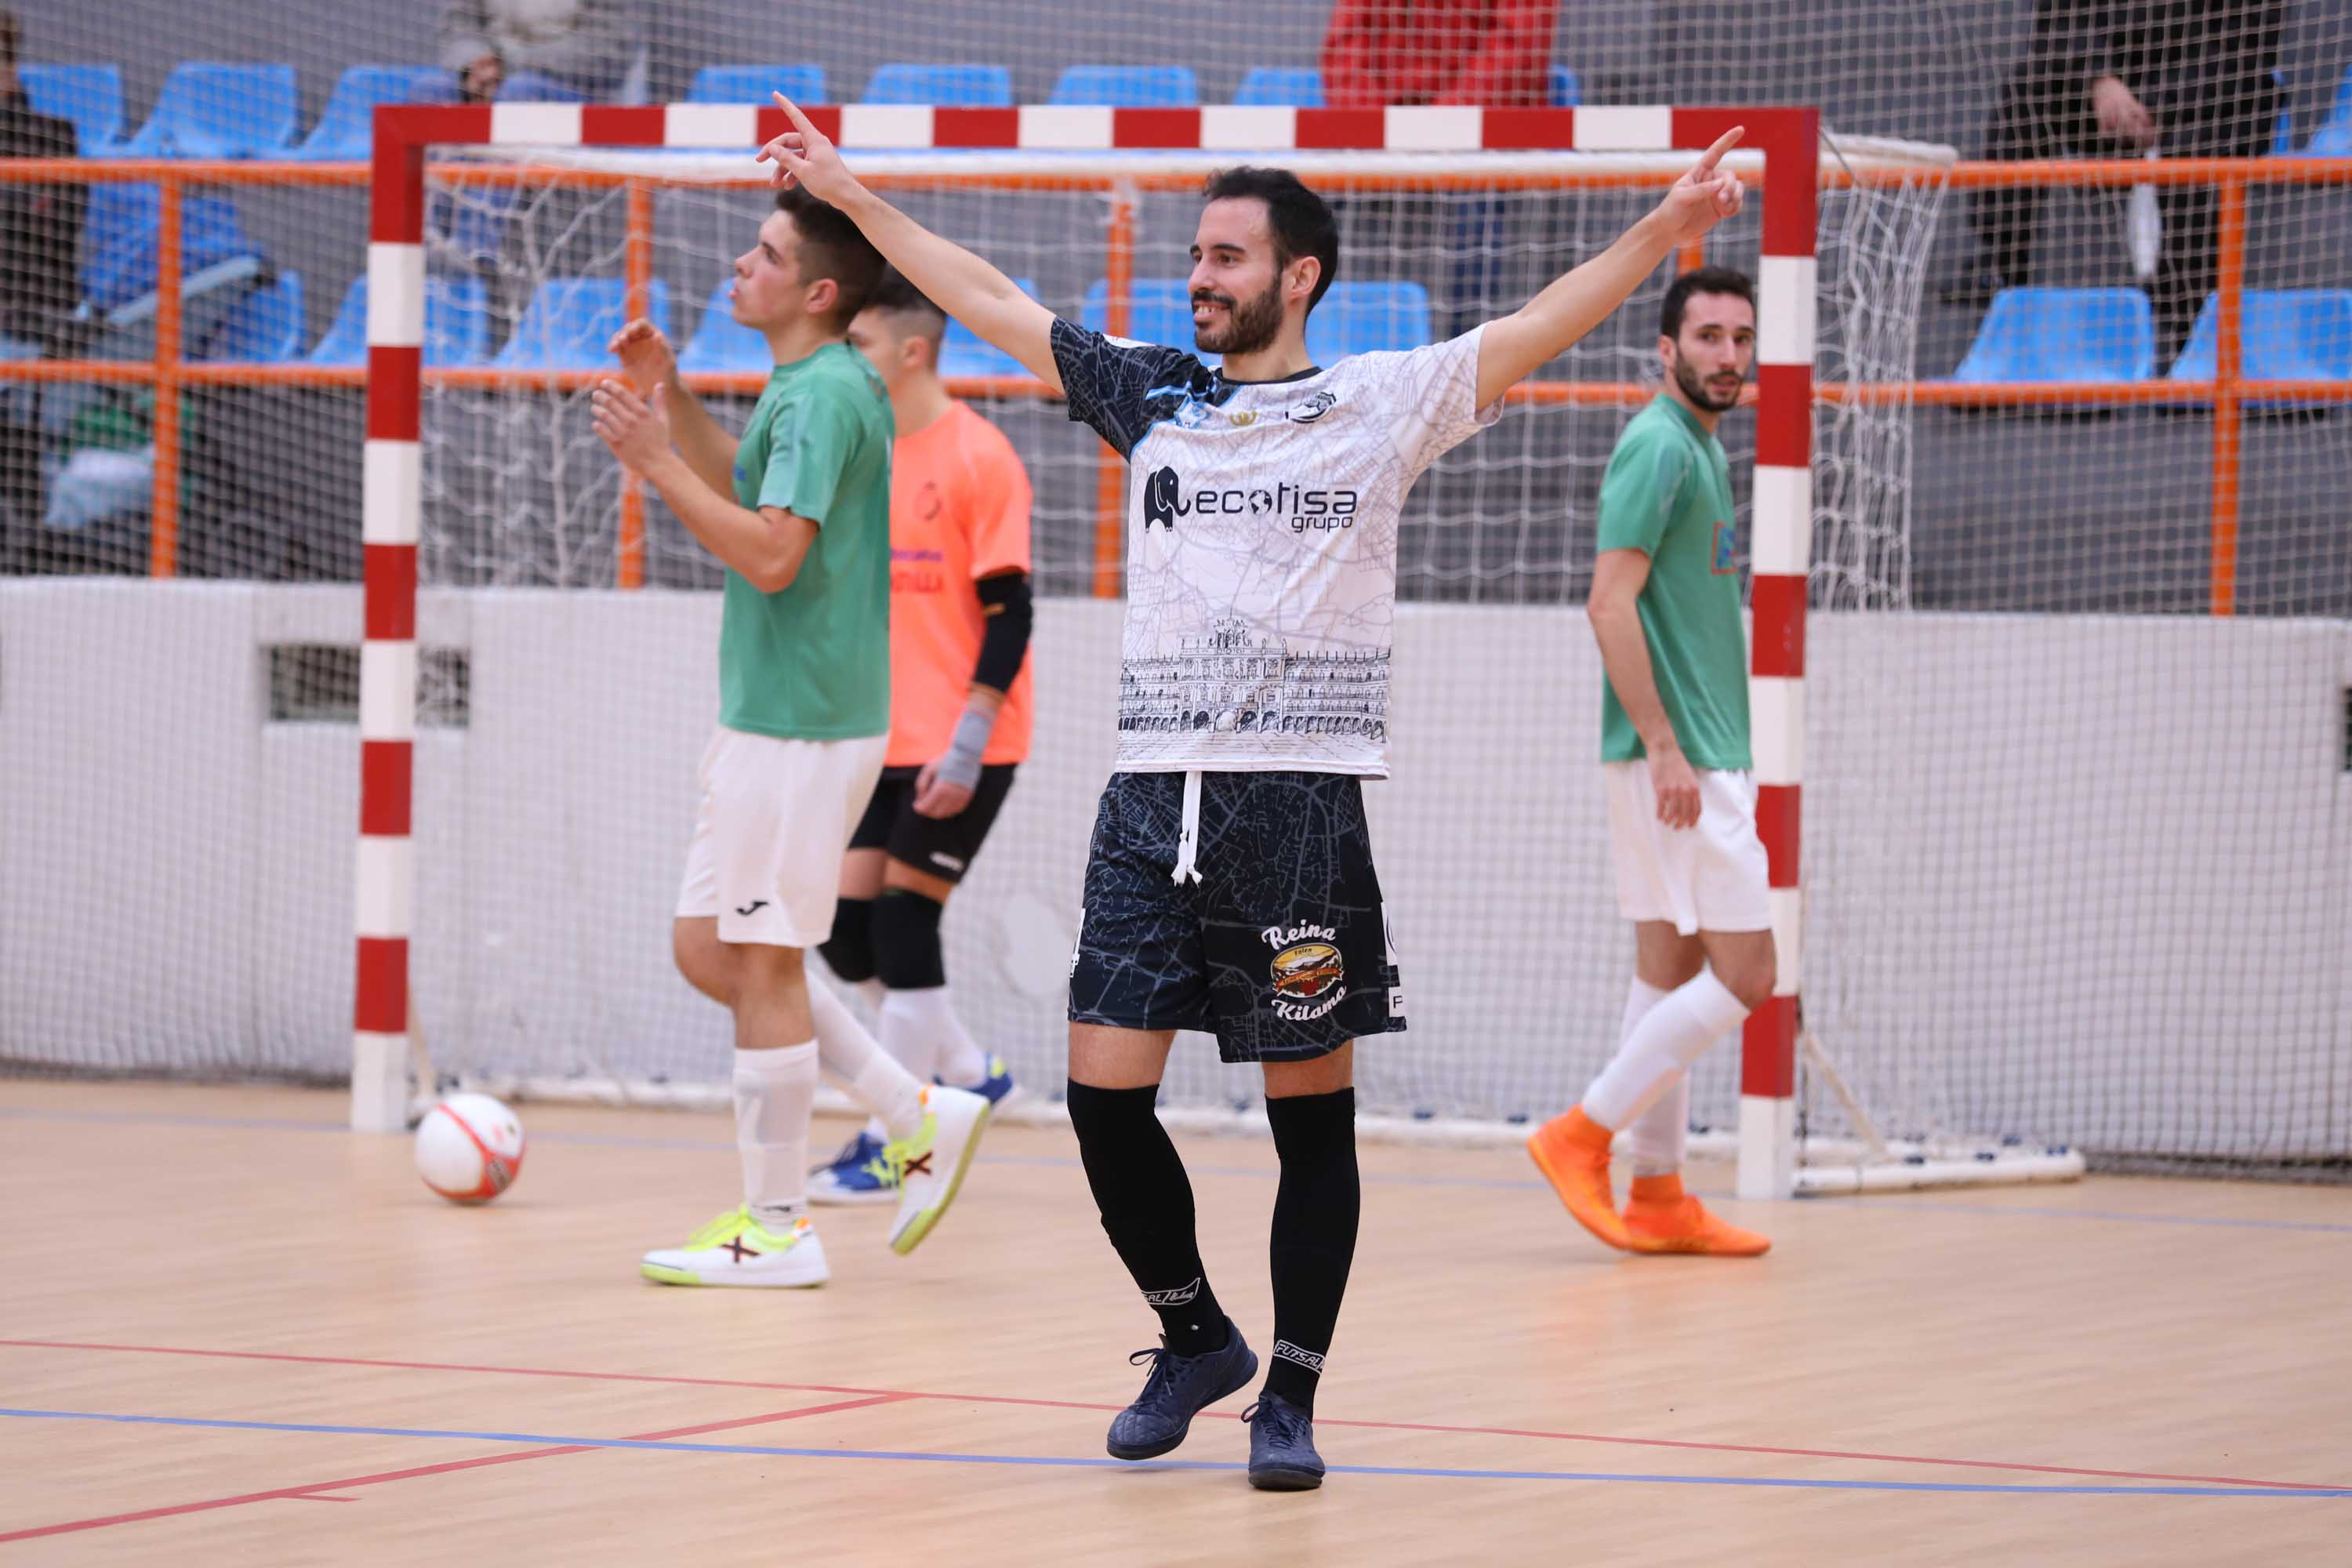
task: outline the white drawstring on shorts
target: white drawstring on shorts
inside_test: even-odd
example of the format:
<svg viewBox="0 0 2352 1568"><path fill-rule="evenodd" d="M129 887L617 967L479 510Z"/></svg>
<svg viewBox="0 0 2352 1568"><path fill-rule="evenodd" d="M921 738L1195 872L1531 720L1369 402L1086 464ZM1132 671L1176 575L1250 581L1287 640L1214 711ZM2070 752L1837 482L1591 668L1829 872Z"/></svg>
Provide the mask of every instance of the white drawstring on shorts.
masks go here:
<svg viewBox="0 0 2352 1568"><path fill-rule="evenodd" d="M1201 879L1196 865L1202 774L1198 769L1185 772L1181 810L1181 825L1176 861L1171 880L1180 886L1189 881L1197 884Z"/></svg>

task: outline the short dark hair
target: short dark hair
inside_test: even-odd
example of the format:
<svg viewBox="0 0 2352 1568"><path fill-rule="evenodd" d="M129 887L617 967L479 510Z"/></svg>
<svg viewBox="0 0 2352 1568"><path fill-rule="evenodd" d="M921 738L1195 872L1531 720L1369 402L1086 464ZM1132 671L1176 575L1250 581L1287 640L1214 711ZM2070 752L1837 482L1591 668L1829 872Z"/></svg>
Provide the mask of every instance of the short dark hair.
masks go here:
<svg viewBox="0 0 2352 1568"><path fill-rule="evenodd" d="M1698 294L1730 296L1744 300L1754 309L1756 302L1754 284L1747 275L1730 268L1709 265L1683 273L1669 286L1662 304L1660 331L1665 337L1677 339L1688 299Z"/></svg>
<svg viewBox="0 0 2352 1568"><path fill-rule="evenodd" d="M866 303L867 308L882 310L896 314L923 317L922 334L936 340L943 335L948 319L945 311L923 293L895 268L886 268Z"/></svg>
<svg viewBox="0 0 2352 1568"><path fill-rule="evenodd" d="M1319 276L1306 307L1310 313L1335 280L1339 266L1339 238L1335 216L1324 199L1286 169L1244 165L1220 170L1208 176L1202 194L1204 202L1241 198L1256 198L1266 205L1277 270L1307 255L1320 262Z"/></svg>
<svg viewBox="0 0 2352 1568"><path fill-rule="evenodd" d="M842 330L871 299L886 268L882 257L852 221L838 209L795 185L778 194L776 208L792 218L800 240L800 271L803 283L828 278L836 282L839 298L829 324Z"/></svg>

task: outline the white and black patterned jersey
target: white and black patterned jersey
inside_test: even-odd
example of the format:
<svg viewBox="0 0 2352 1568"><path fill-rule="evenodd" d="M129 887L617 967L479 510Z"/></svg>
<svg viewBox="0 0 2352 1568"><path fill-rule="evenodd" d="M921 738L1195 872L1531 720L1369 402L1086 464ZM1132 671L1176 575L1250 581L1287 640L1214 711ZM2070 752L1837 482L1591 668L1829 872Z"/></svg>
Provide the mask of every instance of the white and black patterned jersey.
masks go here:
<svg viewBox="0 0 2352 1568"><path fill-rule="evenodd" d="M1303 771L1385 777L1399 517L1409 488L1438 457L1496 417L1500 405L1475 408L1480 328L1445 342L1402 353L1366 353L1278 383L1234 383L1182 350L1113 339L1057 319L1050 338L1073 419L1089 424L1129 460L1127 590L1117 768L1121 771Z"/></svg>

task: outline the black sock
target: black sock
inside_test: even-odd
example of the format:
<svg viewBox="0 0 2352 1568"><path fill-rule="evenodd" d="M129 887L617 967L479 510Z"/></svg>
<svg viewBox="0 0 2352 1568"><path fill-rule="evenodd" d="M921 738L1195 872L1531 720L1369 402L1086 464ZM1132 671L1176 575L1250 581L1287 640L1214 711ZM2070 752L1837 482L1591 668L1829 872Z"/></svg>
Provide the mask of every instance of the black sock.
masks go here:
<svg viewBox="0 0 2352 1568"><path fill-rule="evenodd" d="M1335 1328L1352 1260L1360 1214L1360 1184L1355 1149L1353 1089L1347 1089L1326 1094L1267 1100L1266 1109L1282 1169L1271 1227L1270 1254L1276 1336L1264 1388L1312 1414L1317 1387Z"/></svg>
<svg viewBox="0 0 2352 1568"><path fill-rule="evenodd" d="M1171 1352L1185 1356L1217 1351L1227 1342L1226 1318L1206 1281L1196 1242L1193 1196L1181 1159L1155 1112L1157 1086L1108 1090L1071 1080L1066 1090L1066 1103L1104 1229L1149 1303L1159 1313Z"/></svg>

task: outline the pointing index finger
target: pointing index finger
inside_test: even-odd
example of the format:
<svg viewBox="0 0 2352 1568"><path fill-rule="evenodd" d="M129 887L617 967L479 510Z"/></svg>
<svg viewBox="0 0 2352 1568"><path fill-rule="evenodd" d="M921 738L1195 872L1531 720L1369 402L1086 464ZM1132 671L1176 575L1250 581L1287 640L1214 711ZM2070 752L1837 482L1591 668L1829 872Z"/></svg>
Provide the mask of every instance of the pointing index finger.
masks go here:
<svg viewBox="0 0 2352 1568"><path fill-rule="evenodd" d="M799 107L781 91L772 91L772 96L793 121L796 129L805 136L816 135L815 128Z"/></svg>
<svg viewBox="0 0 2352 1568"><path fill-rule="evenodd" d="M1695 172L1702 175L1711 173L1725 154L1744 137L1744 126L1734 126L1721 136L1702 154L1695 167Z"/></svg>

